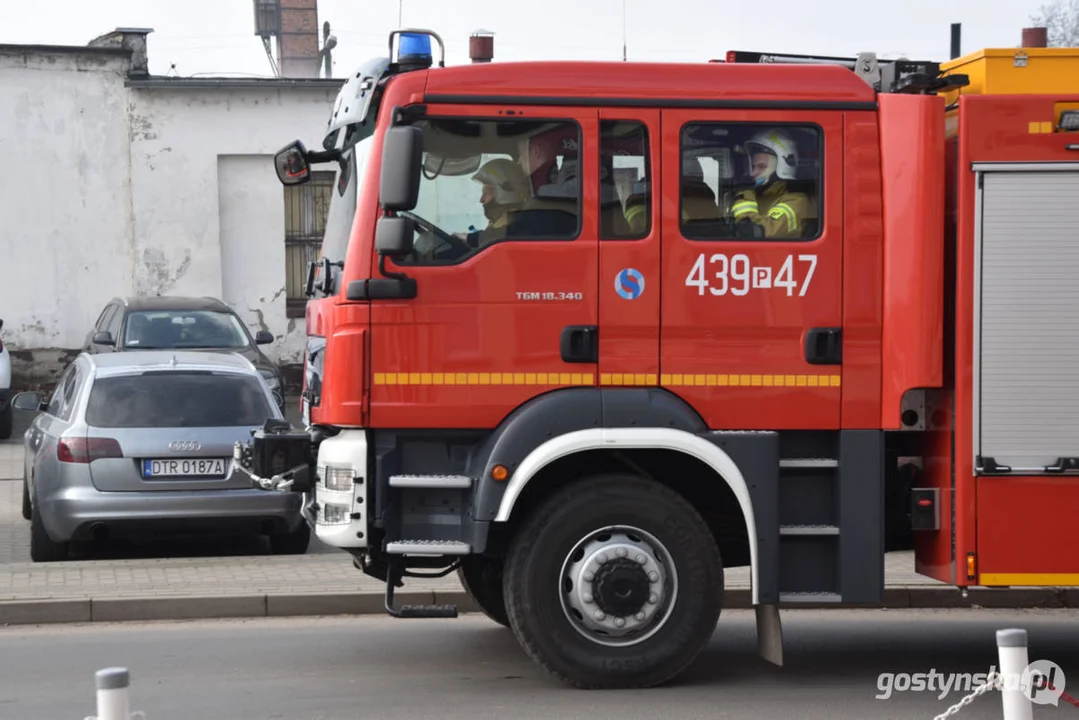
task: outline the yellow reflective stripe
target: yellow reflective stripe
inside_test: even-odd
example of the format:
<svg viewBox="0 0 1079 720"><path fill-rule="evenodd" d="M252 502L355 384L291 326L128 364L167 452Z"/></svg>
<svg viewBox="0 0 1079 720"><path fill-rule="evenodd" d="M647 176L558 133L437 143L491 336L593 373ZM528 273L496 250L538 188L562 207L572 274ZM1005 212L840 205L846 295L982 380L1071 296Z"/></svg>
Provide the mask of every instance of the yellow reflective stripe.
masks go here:
<svg viewBox="0 0 1079 720"><path fill-rule="evenodd" d="M635 204L627 207L624 213L625 217L628 222L632 222L632 220L646 211L646 207L642 204Z"/></svg>
<svg viewBox="0 0 1079 720"><path fill-rule="evenodd" d="M738 217L742 215L758 212L759 208L758 203L752 200L742 200L735 202L732 206L732 210L734 217Z"/></svg>
<svg viewBox="0 0 1079 720"><path fill-rule="evenodd" d="M781 219L785 217L788 223L788 229L793 232L797 226L798 222L797 216L794 210L787 203L778 203L769 210L768 217L775 219Z"/></svg>

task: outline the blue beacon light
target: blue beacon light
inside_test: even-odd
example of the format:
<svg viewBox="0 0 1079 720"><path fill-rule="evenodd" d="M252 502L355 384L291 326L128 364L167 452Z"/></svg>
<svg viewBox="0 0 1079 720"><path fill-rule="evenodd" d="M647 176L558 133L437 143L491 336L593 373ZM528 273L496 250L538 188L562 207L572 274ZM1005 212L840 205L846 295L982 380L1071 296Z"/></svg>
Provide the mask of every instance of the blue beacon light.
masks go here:
<svg viewBox="0 0 1079 720"><path fill-rule="evenodd" d="M398 52L398 63L402 65L430 67L433 63L433 59L430 36L424 34L410 33L403 33L399 35Z"/></svg>

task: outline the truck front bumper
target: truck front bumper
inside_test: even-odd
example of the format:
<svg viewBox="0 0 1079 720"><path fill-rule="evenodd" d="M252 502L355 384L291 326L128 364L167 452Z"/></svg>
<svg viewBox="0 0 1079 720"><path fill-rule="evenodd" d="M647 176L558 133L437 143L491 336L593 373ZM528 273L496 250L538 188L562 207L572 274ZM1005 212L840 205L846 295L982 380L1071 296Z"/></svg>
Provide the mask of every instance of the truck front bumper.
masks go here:
<svg viewBox="0 0 1079 720"><path fill-rule="evenodd" d="M316 440L320 433L262 430L256 432L249 448L237 445L235 456L252 478L253 484L262 490L303 494L302 514L318 539L329 545L350 550L363 549L368 546L368 495L367 491L368 443L366 430L349 428L333 436Z"/></svg>

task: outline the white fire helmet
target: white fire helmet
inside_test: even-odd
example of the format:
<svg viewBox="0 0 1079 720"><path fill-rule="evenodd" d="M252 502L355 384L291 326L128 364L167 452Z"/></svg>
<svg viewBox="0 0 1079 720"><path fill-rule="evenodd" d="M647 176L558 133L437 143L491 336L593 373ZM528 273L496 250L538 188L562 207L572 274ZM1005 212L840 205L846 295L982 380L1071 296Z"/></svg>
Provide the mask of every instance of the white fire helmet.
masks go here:
<svg viewBox="0 0 1079 720"><path fill-rule="evenodd" d="M795 180L798 163L797 148L792 138L785 131L774 129L756 135L746 143L746 150L752 164L752 156L762 150L774 155L776 159L773 171L780 179Z"/></svg>
<svg viewBox="0 0 1079 720"><path fill-rule="evenodd" d="M482 184L490 185L494 192L494 201L499 204L510 205L524 202L529 198L528 185L528 179L520 165L506 158L497 158L488 162L473 175L472 179Z"/></svg>

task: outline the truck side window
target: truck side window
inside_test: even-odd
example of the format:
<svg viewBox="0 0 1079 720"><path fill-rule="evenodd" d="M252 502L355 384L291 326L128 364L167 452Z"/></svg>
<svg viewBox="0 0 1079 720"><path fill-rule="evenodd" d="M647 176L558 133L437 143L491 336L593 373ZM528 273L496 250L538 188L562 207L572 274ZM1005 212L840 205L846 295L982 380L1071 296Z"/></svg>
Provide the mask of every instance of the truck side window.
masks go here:
<svg viewBox="0 0 1079 720"><path fill-rule="evenodd" d="M413 255L395 262L402 265L454 265L494 244L516 240L570 241L578 238L581 228L582 195L577 164L582 132L576 122L539 119L479 120L468 118L429 118L416 123L422 130L424 154L417 206L412 213L418 227Z"/></svg>
<svg viewBox="0 0 1079 720"><path fill-rule="evenodd" d="M644 123L637 121L607 120L600 123L600 239L642 239L651 233L652 219L651 214L652 202L648 130Z"/></svg>
<svg viewBox="0 0 1079 720"><path fill-rule="evenodd" d="M771 240L810 240L820 236L823 143L820 127L810 125L700 122L685 124L681 133L680 229L685 238L695 240L750 239Z"/></svg>

